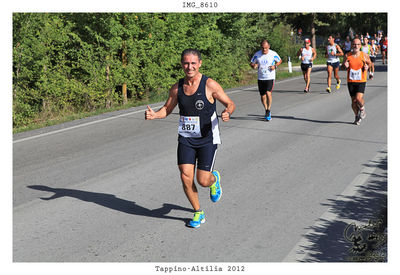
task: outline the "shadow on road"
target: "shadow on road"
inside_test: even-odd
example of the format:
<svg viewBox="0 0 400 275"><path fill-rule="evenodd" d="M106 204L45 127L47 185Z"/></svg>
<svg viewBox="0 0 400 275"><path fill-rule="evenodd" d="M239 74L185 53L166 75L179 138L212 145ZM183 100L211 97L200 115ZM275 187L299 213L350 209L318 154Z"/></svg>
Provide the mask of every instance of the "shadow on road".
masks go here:
<svg viewBox="0 0 400 275"><path fill-rule="evenodd" d="M273 118L284 119L296 120L312 122L316 123L329 124L353 124L352 122L338 121L337 121L319 120L303 118L301 118L293 116L273 116Z"/></svg>
<svg viewBox="0 0 400 275"><path fill-rule="evenodd" d="M373 173L368 173L369 179L363 186L357 186L359 194L352 196L342 196L335 200L331 199L325 206L329 206L332 214L336 215L336 219L332 221L320 218L317 224L309 228L312 232L305 235L309 245L300 247L308 252L308 257L302 262L387 262L387 157L383 159L363 166L376 168Z"/></svg>
<svg viewBox="0 0 400 275"><path fill-rule="evenodd" d="M352 122L336 121L315 120L313 119L301 118L293 116L286 116L272 115L273 120L274 119L286 119L295 120L306 121L315 123L330 124L353 124ZM245 117L233 116L229 119L238 120L248 120L261 121L265 122L265 119L263 115L249 114Z"/></svg>
<svg viewBox="0 0 400 275"><path fill-rule="evenodd" d="M191 209L172 204L164 203L162 207L155 209L151 210L141 206L132 201L125 200L117 197L111 194L91 192L87 191L78 190L61 188L54 188L46 186L40 185L32 185L26 187L36 190L44 191L48 192L52 192L55 194L53 196L46 198L40 198L43 200L51 200L56 199L62 197L70 197L78 199L83 201L95 203L95 204L115 210L129 214L158 218L175 220L179 220L188 223L190 219L183 218L170 216L166 216L173 210L180 210L190 212L194 211Z"/></svg>

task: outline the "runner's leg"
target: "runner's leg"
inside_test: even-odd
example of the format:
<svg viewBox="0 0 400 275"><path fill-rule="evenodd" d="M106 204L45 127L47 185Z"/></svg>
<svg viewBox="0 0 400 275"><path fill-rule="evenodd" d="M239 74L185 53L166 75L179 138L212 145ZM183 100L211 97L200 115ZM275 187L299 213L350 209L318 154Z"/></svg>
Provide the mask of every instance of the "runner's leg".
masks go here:
<svg viewBox="0 0 400 275"><path fill-rule="evenodd" d="M183 186L184 191L186 195L194 210L199 210L200 206L198 192L197 188L194 182L195 165L191 164L181 164L180 163L179 168L181 175L181 179Z"/></svg>

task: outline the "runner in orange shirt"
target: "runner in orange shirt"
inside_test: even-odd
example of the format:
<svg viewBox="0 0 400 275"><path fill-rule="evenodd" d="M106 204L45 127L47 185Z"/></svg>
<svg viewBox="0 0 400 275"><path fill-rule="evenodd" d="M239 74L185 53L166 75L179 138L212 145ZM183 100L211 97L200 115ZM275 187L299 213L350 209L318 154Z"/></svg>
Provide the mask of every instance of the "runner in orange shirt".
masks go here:
<svg viewBox="0 0 400 275"><path fill-rule="evenodd" d="M357 38L353 40L352 47L352 51L346 54L342 66L347 69L347 77L348 89L351 97L352 107L355 114L355 120L353 124L360 125L361 120L366 117L364 95L367 79L367 74L369 66L371 66L371 62L369 56L360 50L361 48L361 40Z"/></svg>

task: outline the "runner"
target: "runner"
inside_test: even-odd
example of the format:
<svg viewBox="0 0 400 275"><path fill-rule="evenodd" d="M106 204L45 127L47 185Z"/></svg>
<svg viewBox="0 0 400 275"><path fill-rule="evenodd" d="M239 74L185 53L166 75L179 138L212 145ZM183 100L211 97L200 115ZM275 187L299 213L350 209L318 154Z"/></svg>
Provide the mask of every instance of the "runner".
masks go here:
<svg viewBox="0 0 400 275"><path fill-rule="evenodd" d="M351 47L352 43L349 36L347 36L345 41L344 44L344 54L346 54L351 51Z"/></svg>
<svg viewBox="0 0 400 275"><path fill-rule="evenodd" d="M353 42L353 51L345 55L343 63L343 67L347 69L347 83L350 96L351 96L352 108L355 115L355 120L353 124L360 125L361 120L366 117L364 95L367 79L367 72L371 62L368 55L361 51L361 39L354 39Z"/></svg>
<svg viewBox="0 0 400 275"><path fill-rule="evenodd" d="M306 45L298 50L297 54L301 59L301 67L306 85L304 91L306 93L308 93L310 88L310 79L312 68L313 61L316 57L317 55L315 49L310 46L311 42L307 37L304 41Z"/></svg>
<svg viewBox="0 0 400 275"><path fill-rule="evenodd" d="M373 79L374 74L375 70L374 64L376 59L376 55L378 50L378 48L376 44L374 39L372 39L371 42L371 51L370 56L369 56L371 61L371 65L369 69L369 78L372 79Z"/></svg>
<svg viewBox="0 0 400 275"><path fill-rule="evenodd" d="M201 54L198 50L192 49L187 49L182 52L181 59L182 68L185 74L185 78L181 79L170 88L169 97L164 105L156 112L148 106L145 115L145 120L162 119L168 116L178 104L180 116L178 132L178 146L177 153L179 169L184 191L194 210L194 218L189 222L188 226L196 228L206 221L204 211L200 207L198 191L194 181L195 169L195 165L197 160L197 167L196 176L198 184L204 187L210 187L210 197L213 202L219 201L222 195L221 182L221 178L219 172L213 169L217 149L217 145L221 143L219 134L218 119L216 111L216 100L220 101L225 107L221 114L222 121L229 121L231 115L235 109L235 104L226 94L220 85L215 81L201 74L199 70L202 64Z"/></svg>
<svg viewBox="0 0 400 275"><path fill-rule="evenodd" d="M385 64L385 58L386 60L386 64L387 62L387 56L388 44L388 40L387 36L384 36L383 40L382 38L380 42L380 47L382 55L382 63Z"/></svg>
<svg viewBox="0 0 400 275"><path fill-rule="evenodd" d="M265 119L270 122L271 118L272 91L273 90L277 67L282 63L282 61L278 54L274 51L270 49L270 45L267 39L261 42L261 50L255 53L252 59L250 64L254 69L258 69L258 87L261 98L261 101L265 109Z"/></svg>
<svg viewBox="0 0 400 275"><path fill-rule="evenodd" d="M337 81L336 90L340 89L341 80L340 80L338 72L339 72L340 60L338 56L343 56L343 53L339 45L338 45L334 42L334 38L331 34L328 38L328 46L326 47L327 67L327 71L328 75L327 82L328 87L326 89L327 93L331 93L331 83L332 71L334 71L334 76Z"/></svg>
<svg viewBox="0 0 400 275"><path fill-rule="evenodd" d="M369 39L366 37L364 37L363 43L361 47L361 51L365 53L366 55L370 56L374 54L372 47L369 43ZM373 77L373 73L371 73L371 70L373 66L373 62L369 68L369 78L371 79Z"/></svg>

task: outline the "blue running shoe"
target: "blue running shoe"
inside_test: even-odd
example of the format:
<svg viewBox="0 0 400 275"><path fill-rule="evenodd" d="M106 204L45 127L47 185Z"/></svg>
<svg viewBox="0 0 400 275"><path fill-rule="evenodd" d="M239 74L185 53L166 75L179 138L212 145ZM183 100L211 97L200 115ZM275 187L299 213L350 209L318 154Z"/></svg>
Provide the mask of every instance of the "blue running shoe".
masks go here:
<svg viewBox="0 0 400 275"><path fill-rule="evenodd" d="M271 112L272 111L268 110L267 109L265 119L268 121L272 120L271 119Z"/></svg>
<svg viewBox="0 0 400 275"><path fill-rule="evenodd" d="M189 226L194 228L198 228L203 223L205 223L205 218L204 211L198 211L194 213L194 215L193 219L189 222Z"/></svg>
<svg viewBox="0 0 400 275"><path fill-rule="evenodd" d="M215 169L212 173L215 177L216 178L216 182L212 185L210 187L210 197L211 201L215 202L219 201L222 195L222 189L220 183L220 173L216 170Z"/></svg>

